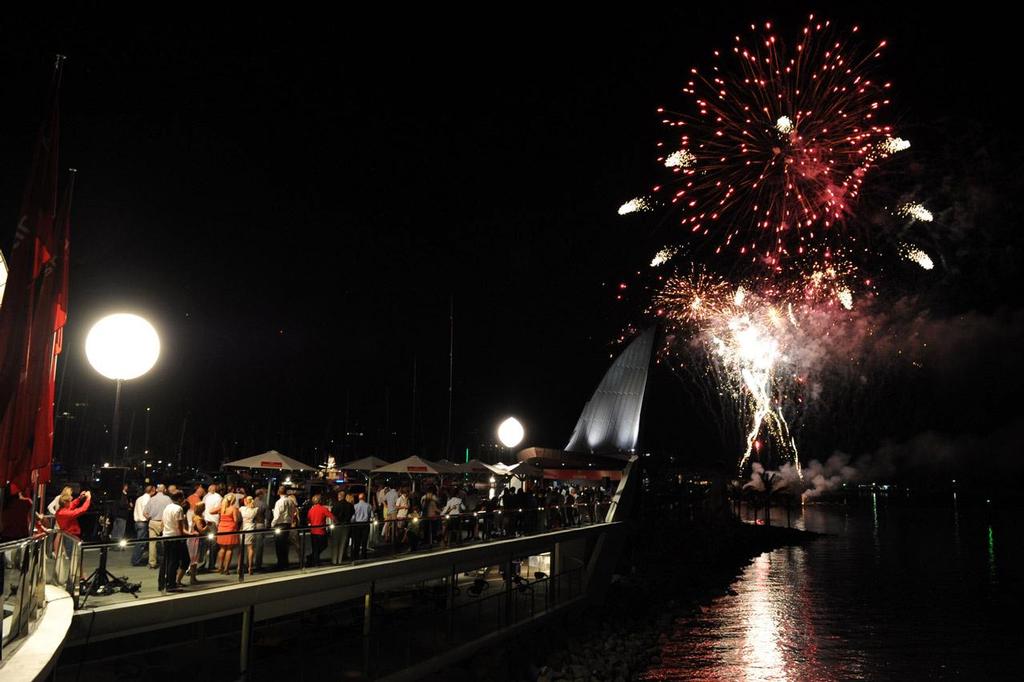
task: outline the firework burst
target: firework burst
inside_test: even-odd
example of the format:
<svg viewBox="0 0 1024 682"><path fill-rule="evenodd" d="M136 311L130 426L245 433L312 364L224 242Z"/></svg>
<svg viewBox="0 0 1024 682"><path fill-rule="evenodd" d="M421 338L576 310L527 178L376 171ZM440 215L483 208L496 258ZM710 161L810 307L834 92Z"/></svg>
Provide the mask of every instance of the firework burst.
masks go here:
<svg viewBox="0 0 1024 682"><path fill-rule="evenodd" d="M907 147L909 143L893 136L893 128L880 119L889 102L889 83L877 82L870 76L871 66L881 55L885 40L865 50L849 40L858 30L842 36L828 21L816 21L813 16L796 41L788 47L770 24L751 25L748 37L736 36L732 50L714 53L714 64L707 70L692 69L692 78L682 91L693 98L695 113L674 113L658 109L673 136L658 145L668 151L658 160L673 171L673 181L654 188L680 209L680 222L688 232L711 240L716 252L730 251L779 272L789 260L812 251L827 259L839 241L850 238L839 228L845 224L870 169L880 159Z"/></svg>
<svg viewBox="0 0 1024 682"><path fill-rule="evenodd" d="M867 240L868 221L858 220L854 210L869 176L879 164L911 147L885 120L891 84L876 80L873 71L886 43L857 41L858 28L843 32L813 16L794 41L785 42L770 24L754 25L728 51L716 52L710 68L695 70L683 90L693 103L684 114L658 109L670 135L659 144L659 163L672 178L652 188L639 205L628 202L619 213L668 207L683 226L678 239L655 254L650 266L659 268L648 311L666 331L658 362L688 375L714 415L726 449L738 451L740 472L755 456L762 464L790 462L800 471L797 437L808 423L828 416L832 430L842 387L863 385L871 355L879 351L878 332L888 313L872 303L878 294L873 259L894 252L925 269L934 267L931 258L919 248L900 242L899 229ZM895 216L928 222L934 216L919 203L892 203ZM697 260L688 271L664 272L681 252Z"/></svg>
<svg viewBox="0 0 1024 682"><path fill-rule="evenodd" d="M785 415L795 393L788 385L793 373L787 349L796 342L800 332L791 302L781 305L743 286L736 286L695 267L689 274L671 276L654 295L652 312L670 329L669 338L688 340L670 351L674 353L685 352L693 359L691 367L704 369L703 379L710 388L709 394L717 393L725 413L732 413L736 424L742 429L743 447L739 465L741 470L760 443L761 434L766 434L786 459L798 462L797 448Z"/></svg>

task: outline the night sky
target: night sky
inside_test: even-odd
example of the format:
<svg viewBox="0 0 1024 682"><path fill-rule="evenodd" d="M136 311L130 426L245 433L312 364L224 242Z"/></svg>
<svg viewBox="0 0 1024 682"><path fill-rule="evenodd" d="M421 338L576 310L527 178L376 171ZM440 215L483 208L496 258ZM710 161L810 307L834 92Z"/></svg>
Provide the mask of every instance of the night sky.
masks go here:
<svg viewBox="0 0 1024 682"><path fill-rule="evenodd" d="M657 105L675 102L686 72L750 21L767 19L798 28L806 12L769 12L761 5L676 3L676 9L617 9L591 14L515 6L489 17L437 8L323 15L200 12L158 18L80 8L4 22L0 36L0 73L6 96L0 119L0 211L9 245L54 53L67 54L62 101L62 165L79 169L73 217L71 302L60 410L77 411L74 428L57 432L57 458L102 461L114 387L87 366L82 348L87 327L104 312L127 309L151 318L164 341L157 369L124 389L122 437L135 414L132 451L142 449L145 407L152 407L150 449L161 457L175 454L185 416L184 461L204 466L274 448L308 462L338 451L345 430L364 433L350 454L443 456L447 414L449 305L455 302L454 456L490 440L500 418L515 413L527 424L527 444L561 448L607 364L619 331L637 316L638 297L618 303L614 294L669 236L668 222L616 215L616 208L656 180ZM911 387L890 380L876 399L900 405L898 419L853 414L858 433L834 448L875 455L934 436L964 456L999 448L1016 423L1011 401L1021 331L1018 107L1008 103L1016 44L1009 25L988 15L850 6L828 16L891 43L882 68L894 82L895 116L925 168L916 179L943 217L931 244L942 264L922 287L939 349ZM655 373L644 427L647 446L693 454L713 451L713 429L685 386L671 375ZM416 428L411 434L414 374L416 383Z"/></svg>

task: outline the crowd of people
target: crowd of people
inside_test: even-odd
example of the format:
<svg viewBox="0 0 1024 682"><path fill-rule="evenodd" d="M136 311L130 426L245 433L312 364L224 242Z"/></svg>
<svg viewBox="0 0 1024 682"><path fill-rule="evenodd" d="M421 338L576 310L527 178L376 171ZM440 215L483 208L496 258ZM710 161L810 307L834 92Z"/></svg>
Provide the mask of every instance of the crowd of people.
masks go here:
<svg viewBox="0 0 1024 682"><path fill-rule="evenodd" d="M277 570L289 569L292 550L309 566L366 560L371 546L395 552L437 545L447 547L469 541L512 536L576 525L595 516L606 491L599 487L583 488L546 486L479 490L474 487L428 487L414 494L409 486L394 487L384 483L366 492L335 485L300 502L295 492L281 486L271 506L265 487L252 490L212 483L208 486L196 485L188 496L174 484L147 485L133 501L125 489L121 505L129 510L135 528L130 563L158 571L158 588L162 591L180 591L186 583L194 586L202 573L253 573L263 570L265 543L273 537ZM68 486L49 505L58 526L67 536L81 536L78 518L90 509L91 493L74 496ZM69 557L73 542L65 536L65 545L54 550Z"/></svg>

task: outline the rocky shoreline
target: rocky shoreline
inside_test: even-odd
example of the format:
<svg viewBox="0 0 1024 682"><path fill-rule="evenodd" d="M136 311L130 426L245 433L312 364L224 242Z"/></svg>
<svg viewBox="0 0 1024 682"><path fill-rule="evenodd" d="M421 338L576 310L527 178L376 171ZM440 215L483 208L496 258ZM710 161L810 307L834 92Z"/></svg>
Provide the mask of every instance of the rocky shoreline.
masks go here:
<svg viewBox="0 0 1024 682"><path fill-rule="evenodd" d="M507 647L477 655L457 668L462 678L512 682L552 682L559 679L575 682L622 682L638 678L650 667L660 664L661 647L677 618L696 615L716 597L735 593L730 586L757 555L775 548L814 540L817 534L792 529L746 525L730 517L687 521L669 525L672 535L667 537L668 528L637 527L632 534L631 549L623 567L630 572L618 576L609 589L605 604L568 617L557 618L538 630L519 637Z"/></svg>

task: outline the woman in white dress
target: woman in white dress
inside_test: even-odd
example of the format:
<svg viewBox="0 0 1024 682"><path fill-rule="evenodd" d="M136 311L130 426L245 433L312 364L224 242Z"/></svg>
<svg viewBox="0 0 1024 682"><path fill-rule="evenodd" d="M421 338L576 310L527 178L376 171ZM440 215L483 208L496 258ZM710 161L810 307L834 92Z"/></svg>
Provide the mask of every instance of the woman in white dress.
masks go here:
<svg viewBox="0 0 1024 682"><path fill-rule="evenodd" d="M186 542L189 558L189 567L188 572L190 584L197 584L198 580L196 576L198 568L200 549L202 540L201 536L206 530L206 524L203 518L205 506L202 501L193 508L189 508L186 514L188 538Z"/></svg>
<svg viewBox="0 0 1024 682"><path fill-rule="evenodd" d="M408 516L410 507L408 490L402 487L396 502L396 507L397 527L396 531L399 533L398 537L401 542L406 541L406 534L404 531L407 525L406 520Z"/></svg>
<svg viewBox="0 0 1024 682"><path fill-rule="evenodd" d="M251 496L245 496L244 502L239 511L242 519L241 531L243 531L244 543L246 549L247 565L247 570L250 575L253 573L253 566L255 554L255 533L254 535L257 510L254 498Z"/></svg>

